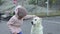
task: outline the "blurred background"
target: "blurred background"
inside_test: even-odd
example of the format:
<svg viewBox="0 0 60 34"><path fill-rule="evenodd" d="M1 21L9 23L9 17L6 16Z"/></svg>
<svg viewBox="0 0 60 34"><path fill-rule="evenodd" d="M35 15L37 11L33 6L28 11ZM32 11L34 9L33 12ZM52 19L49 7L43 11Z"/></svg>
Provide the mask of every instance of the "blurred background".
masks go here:
<svg viewBox="0 0 60 34"><path fill-rule="evenodd" d="M6 10L8 12L12 15L13 12L15 7L17 6L15 5L22 5L28 10L28 14L35 14L39 16L59 16L60 14L60 6L59 8L60 4L60 0L0 0L0 13L4 13L2 14L6 13ZM10 11L11 12L9 12L9 11Z"/></svg>
<svg viewBox="0 0 60 34"><path fill-rule="evenodd" d="M14 15L14 10L17 5L21 5L25 7L27 9L28 13L28 14L32 15L36 15L40 17L42 17L42 24L44 28L43 30L44 34L60 34L60 0L0 0L0 34L10 34L9 30L8 29L7 24L6 24L9 19ZM31 26L31 22L30 24L31 20L32 19L25 21L25 22L22 28L23 30L23 34L30 34ZM27 27L27 25L28 25L28 26Z"/></svg>

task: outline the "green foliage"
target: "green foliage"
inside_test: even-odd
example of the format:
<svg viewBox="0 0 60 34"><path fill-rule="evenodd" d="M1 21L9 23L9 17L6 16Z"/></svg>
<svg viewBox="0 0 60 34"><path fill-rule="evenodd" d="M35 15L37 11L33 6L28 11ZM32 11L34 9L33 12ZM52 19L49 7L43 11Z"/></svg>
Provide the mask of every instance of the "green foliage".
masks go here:
<svg viewBox="0 0 60 34"><path fill-rule="evenodd" d="M33 4L36 5L36 3L37 5L36 0L29 0L29 4Z"/></svg>
<svg viewBox="0 0 60 34"><path fill-rule="evenodd" d="M49 4L51 9L52 5L56 4L56 1L58 0L49 0Z"/></svg>
<svg viewBox="0 0 60 34"><path fill-rule="evenodd" d="M56 0L53 0L52 3L56 3Z"/></svg>
<svg viewBox="0 0 60 34"><path fill-rule="evenodd" d="M0 4L1 4L1 0L0 0Z"/></svg>
<svg viewBox="0 0 60 34"><path fill-rule="evenodd" d="M47 0L29 0L29 4L31 4L41 6L43 7L47 5L45 2L47 2ZM51 6L56 3L57 0L49 0L49 5Z"/></svg>
<svg viewBox="0 0 60 34"><path fill-rule="evenodd" d="M53 0L49 0L49 4L52 4L56 1Z"/></svg>
<svg viewBox="0 0 60 34"><path fill-rule="evenodd" d="M0 0L0 6L2 4L2 0Z"/></svg>
<svg viewBox="0 0 60 34"><path fill-rule="evenodd" d="M29 0L29 4L31 4L41 6L45 6L45 4L46 0Z"/></svg>

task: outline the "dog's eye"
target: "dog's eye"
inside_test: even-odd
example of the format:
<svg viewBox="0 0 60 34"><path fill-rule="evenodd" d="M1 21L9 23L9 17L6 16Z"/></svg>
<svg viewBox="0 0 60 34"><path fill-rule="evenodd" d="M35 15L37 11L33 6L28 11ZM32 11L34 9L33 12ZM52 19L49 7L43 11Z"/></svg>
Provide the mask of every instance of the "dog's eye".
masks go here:
<svg viewBox="0 0 60 34"><path fill-rule="evenodd" d="M36 18L35 21L37 20Z"/></svg>

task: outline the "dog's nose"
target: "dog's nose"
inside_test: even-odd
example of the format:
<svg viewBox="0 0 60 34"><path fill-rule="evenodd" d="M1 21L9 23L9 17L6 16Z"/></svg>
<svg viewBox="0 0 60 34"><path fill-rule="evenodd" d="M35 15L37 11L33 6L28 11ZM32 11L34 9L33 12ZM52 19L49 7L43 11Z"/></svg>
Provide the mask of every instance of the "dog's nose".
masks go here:
<svg viewBox="0 0 60 34"><path fill-rule="evenodd" d="M33 21L31 23L33 26Z"/></svg>

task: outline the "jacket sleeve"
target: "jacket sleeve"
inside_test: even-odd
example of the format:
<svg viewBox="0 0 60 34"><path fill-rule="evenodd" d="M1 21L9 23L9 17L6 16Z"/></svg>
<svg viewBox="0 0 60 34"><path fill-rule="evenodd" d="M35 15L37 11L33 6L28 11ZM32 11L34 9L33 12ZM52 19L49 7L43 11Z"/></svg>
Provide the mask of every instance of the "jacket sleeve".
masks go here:
<svg viewBox="0 0 60 34"><path fill-rule="evenodd" d="M27 15L22 19L28 19L36 17L36 15Z"/></svg>
<svg viewBox="0 0 60 34"><path fill-rule="evenodd" d="M15 21L14 17L13 19L12 17L8 22L7 24L9 25L14 23Z"/></svg>

